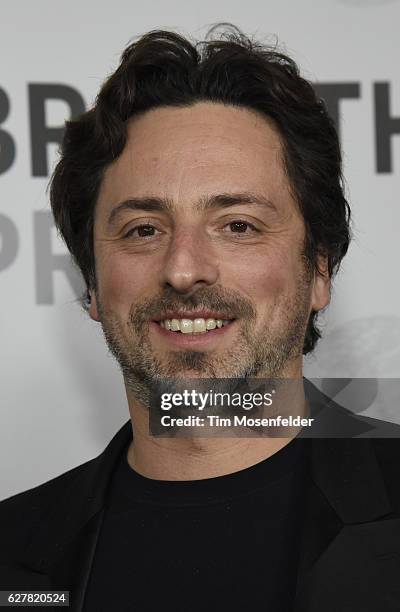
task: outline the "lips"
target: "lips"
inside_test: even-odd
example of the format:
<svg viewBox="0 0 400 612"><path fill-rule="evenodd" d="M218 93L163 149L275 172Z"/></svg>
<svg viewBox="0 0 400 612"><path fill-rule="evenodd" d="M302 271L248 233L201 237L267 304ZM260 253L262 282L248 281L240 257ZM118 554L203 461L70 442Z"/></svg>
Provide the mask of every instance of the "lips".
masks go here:
<svg viewBox="0 0 400 612"><path fill-rule="evenodd" d="M231 320L235 319L231 315L227 313L209 310L201 309L203 310L187 311L183 310L173 311L166 311L156 316L153 320L159 323L160 321L170 319L168 320L177 319L191 319L189 320L200 319Z"/></svg>
<svg viewBox="0 0 400 612"><path fill-rule="evenodd" d="M232 322L231 320L211 319L195 318L197 319L166 319L158 323L161 327L173 332L190 333L205 333L213 330L217 328L221 328L228 325Z"/></svg>
<svg viewBox="0 0 400 612"><path fill-rule="evenodd" d="M199 348L212 347L215 341L229 333L230 329L235 327L236 320L232 320L228 323L222 326L216 325L214 319L214 328L201 331L195 331L190 329L191 320L187 319L183 328L180 327L180 320L172 319L171 323L175 321L179 323L178 329L171 329L155 321L150 321L150 327L159 337L164 338L170 346Z"/></svg>

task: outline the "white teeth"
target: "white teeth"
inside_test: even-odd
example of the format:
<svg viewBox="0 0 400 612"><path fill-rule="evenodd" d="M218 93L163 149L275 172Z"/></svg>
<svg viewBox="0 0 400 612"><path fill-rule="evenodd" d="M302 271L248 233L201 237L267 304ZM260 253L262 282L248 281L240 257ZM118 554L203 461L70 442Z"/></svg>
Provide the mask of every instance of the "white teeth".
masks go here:
<svg viewBox="0 0 400 612"><path fill-rule="evenodd" d="M232 322L229 320L195 318L197 319L167 319L159 321L160 326L168 330L187 334L190 333L205 333L214 329L222 327Z"/></svg>
<svg viewBox="0 0 400 612"><path fill-rule="evenodd" d="M180 322L180 331L183 333L193 333L194 323L192 320L188 319L181 319Z"/></svg>
<svg viewBox="0 0 400 612"><path fill-rule="evenodd" d="M200 318L194 320L193 329L194 332L205 332L206 330L206 323L204 319Z"/></svg>

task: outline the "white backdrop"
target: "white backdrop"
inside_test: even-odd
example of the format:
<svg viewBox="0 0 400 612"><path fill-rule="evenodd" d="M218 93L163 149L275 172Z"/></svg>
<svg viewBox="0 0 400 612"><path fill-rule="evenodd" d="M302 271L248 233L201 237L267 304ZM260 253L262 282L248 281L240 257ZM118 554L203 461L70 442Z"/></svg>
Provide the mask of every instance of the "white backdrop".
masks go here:
<svg viewBox="0 0 400 612"><path fill-rule="evenodd" d="M0 499L42 482L97 455L129 415L120 372L105 347L100 327L88 318L74 301L79 279L66 270L65 249L49 224L46 188L56 157L56 145L47 145L47 176L39 176L41 144L31 130L38 116L29 112L41 84L67 86L74 89L89 107L103 79L117 66L120 53L132 37L154 28L166 28L201 39L209 26L218 21L229 21L267 41L276 35L286 50L298 61L306 78L325 84L352 84L353 97L340 101L340 127L345 159L345 173L354 219L355 239L336 282L332 302L324 318L324 337L312 358L305 360L305 375L320 377L400 377L400 313L399 262L400 210L398 194L400 163L400 106L400 82L398 76L400 2L395 0L246 0L204 0L200 3L175 0L146 2L119 0L104 4L91 0L79 3L57 3L46 0L20 3L2 0L0 24L0 289L1 376L0 399ZM60 127L71 111L67 103L51 99L45 103L45 125ZM377 120L382 141L376 141ZM398 408L392 404L383 418ZM37 169L32 164L32 149Z"/></svg>

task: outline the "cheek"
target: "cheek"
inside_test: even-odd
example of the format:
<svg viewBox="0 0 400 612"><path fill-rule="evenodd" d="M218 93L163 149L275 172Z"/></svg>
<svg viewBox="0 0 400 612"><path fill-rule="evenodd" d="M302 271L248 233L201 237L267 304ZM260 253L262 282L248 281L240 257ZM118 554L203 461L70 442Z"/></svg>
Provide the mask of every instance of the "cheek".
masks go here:
<svg viewBox="0 0 400 612"><path fill-rule="evenodd" d="M296 275L292 267L293 263L289 255L275 251L275 253L266 255L254 254L250 257L242 256L231 270L231 278L234 278L240 292L246 295L253 301L260 304L279 301L279 298L288 296L295 281Z"/></svg>
<svg viewBox="0 0 400 612"><path fill-rule="evenodd" d="M104 307L114 311L124 311L128 312L133 302L140 300L140 297L146 294L146 287L143 280L150 277L139 272L143 269L132 265L132 261L119 257L110 257L104 257L100 267L101 273L98 280L100 297Z"/></svg>

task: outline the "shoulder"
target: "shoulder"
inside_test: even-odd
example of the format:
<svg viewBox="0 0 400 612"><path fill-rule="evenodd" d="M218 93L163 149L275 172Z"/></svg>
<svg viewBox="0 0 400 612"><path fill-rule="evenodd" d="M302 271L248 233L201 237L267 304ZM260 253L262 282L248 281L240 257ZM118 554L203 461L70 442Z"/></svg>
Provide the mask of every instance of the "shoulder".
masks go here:
<svg viewBox="0 0 400 612"><path fill-rule="evenodd" d="M75 486L81 488L91 482L100 468L107 472L119 456L126 444L132 437L132 433L130 421L127 421L114 436L103 451L97 456L39 485L0 501L0 527L3 518L7 517L14 518L16 513L35 513L41 509L54 499L60 496L64 497L67 491Z"/></svg>
<svg viewBox="0 0 400 612"><path fill-rule="evenodd" d="M371 441L379 462L379 459L385 468L393 469L398 472L400 471L400 438L391 438L372 438Z"/></svg>
<svg viewBox="0 0 400 612"><path fill-rule="evenodd" d="M376 459L388 492L390 498L397 512L400 513L400 438L375 438L370 440L375 452Z"/></svg>
<svg viewBox="0 0 400 612"><path fill-rule="evenodd" d="M0 517L4 516L4 513L14 513L18 508L22 508L27 506L33 510L39 504L51 496L52 497L57 494L57 491L62 491L80 475L95 459L92 459L69 470L41 484L11 496L0 501Z"/></svg>
<svg viewBox="0 0 400 612"><path fill-rule="evenodd" d="M101 454L85 462L42 484L12 496L0 502L0 540L1 544L0 555L13 556L20 550L25 550L34 539L36 532L45 532L47 538L51 538L53 534L65 529L67 525L76 524L102 505L109 482L115 466L123 450L132 438L132 430L130 419L115 435Z"/></svg>
<svg viewBox="0 0 400 612"><path fill-rule="evenodd" d="M53 502L65 494L65 491L73 487L75 482L79 481L84 473L88 471L97 458L94 458L44 483L0 501L0 540L7 550L7 542L13 547L25 546L29 543L30 535L40 523L47 510Z"/></svg>

